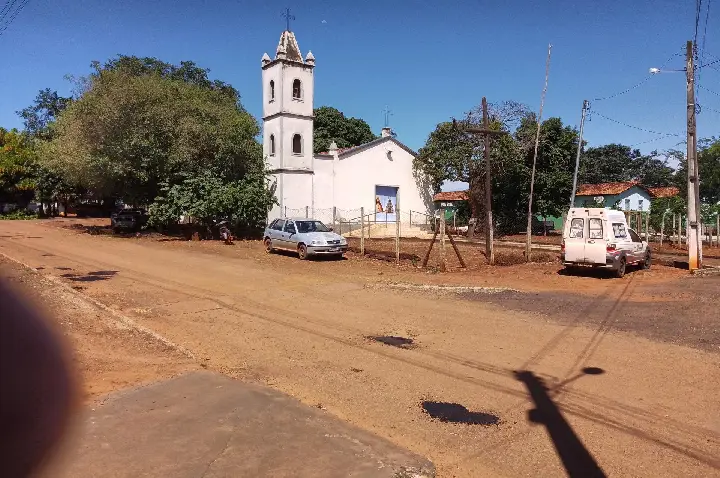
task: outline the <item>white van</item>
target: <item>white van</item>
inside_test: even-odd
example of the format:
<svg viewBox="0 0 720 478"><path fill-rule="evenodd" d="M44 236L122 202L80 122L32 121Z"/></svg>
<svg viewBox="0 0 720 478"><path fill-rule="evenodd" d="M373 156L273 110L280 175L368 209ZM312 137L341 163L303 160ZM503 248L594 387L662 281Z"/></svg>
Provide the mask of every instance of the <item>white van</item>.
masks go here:
<svg viewBox="0 0 720 478"><path fill-rule="evenodd" d="M627 265L638 265L645 269L650 267L651 261L651 252L647 242L641 240L637 233L628 227L624 212L602 208L571 208L568 213L563 230L563 240L561 248L561 259L564 265L569 268L581 266L600 267L614 270L617 277L624 277Z"/></svg>

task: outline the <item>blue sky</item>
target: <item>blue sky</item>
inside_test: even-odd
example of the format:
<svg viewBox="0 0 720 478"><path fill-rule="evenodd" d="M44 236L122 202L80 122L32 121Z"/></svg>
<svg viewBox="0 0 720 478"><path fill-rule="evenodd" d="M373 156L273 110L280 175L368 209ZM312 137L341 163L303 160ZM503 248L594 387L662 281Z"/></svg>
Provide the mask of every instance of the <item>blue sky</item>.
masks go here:
<svg viewBox="0 0 720 478"><path fill-rule="evenodd" d="M329 105L368 121L377 134L382 126L385 104L392 110L391 124L400 139L413 149L420 148L437 123L458 115L478 104L484 94L490 102L512 99L538 109L543 82L547 44L554 44L544 117L560 116L566 124L578 125L582 99L590 99L593 111L625 123L658 132L681 134L636 146L645 152L673 147L685 137L685 81L683 72L656 75L630 93L602 101L591 100L623 91L646 78L650 67L663 65L671 55L684 52L685 42L694 35L695 1L685 0L608 0L603 2L514 0L510 2L362 1L334 0L289 4L297 18L292 26L304 55L310 48L316 57L315 84L316 106ZM288 1L160 0L31 0L0 38L3 60L0 72L0 126L21 127L15 111L30 104L39 89L49 87L69 95L71 86L63 75L87 75L91 60L103 61L117 54L154 56L174 64L187 59L211 70L210 76L230 83L241 92L243 104L257 119L261 112L260 57L267 51L272 57L285 21L280 16ZM587 124L585 137L592 146L612 142L635 144L656 139L660 136L616 124L595 114ZM720 96L700 89L699 103L706 108L698 117L699 137L720 134ZM720 58L720 3L711 11L706 46L707 62ZM700 84L720 93L720 62L701 71ZM666 68L683 68L684 57L675 55Z"/></svg>

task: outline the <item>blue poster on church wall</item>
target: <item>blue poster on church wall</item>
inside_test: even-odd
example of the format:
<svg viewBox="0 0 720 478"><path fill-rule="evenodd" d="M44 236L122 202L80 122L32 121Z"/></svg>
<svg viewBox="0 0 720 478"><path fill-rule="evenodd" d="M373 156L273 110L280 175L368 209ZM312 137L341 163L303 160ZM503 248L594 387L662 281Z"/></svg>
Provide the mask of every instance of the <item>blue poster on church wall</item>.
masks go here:
<svg viewBox="0 0 720 478"><path fill-rule="evenodd" d="M397 200L398 188L389 186L375 186L375 220L378 222L395 222L396 218Z"/></svg>

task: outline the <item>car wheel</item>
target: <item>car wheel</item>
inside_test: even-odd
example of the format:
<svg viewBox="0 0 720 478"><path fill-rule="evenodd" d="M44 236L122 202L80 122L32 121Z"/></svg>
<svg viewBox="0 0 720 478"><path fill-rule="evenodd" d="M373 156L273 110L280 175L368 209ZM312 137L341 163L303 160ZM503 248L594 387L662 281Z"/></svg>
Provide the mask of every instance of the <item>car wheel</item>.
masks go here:
<svg viewBox="0 0 720 478"><path fill-rule="evenodd" d="M624 257L620 259L618 268L615 272L616 278L620 278L624 277L626 270L626 260Z"/></svg>
<svg viewBox="0 0 720 478"><path fill-rule="evenodd" d="M307 246L304 244L300 244L298 247L298 255L301 260L306 260L308 256L307 251Z"/></svg>
<svg viewBox="0 0 720 478"><path fill-rule="evenodd" d="M264 243L266 253L272 253L273 251L272 243L270 238L265 238Z"/></svg>
<svg viewBox="0 0 720 478"><path fill-rule="evenodd" d="M648 251L644 260L641 267L646 270L651 268L651 255L649 251Z"/></svg>

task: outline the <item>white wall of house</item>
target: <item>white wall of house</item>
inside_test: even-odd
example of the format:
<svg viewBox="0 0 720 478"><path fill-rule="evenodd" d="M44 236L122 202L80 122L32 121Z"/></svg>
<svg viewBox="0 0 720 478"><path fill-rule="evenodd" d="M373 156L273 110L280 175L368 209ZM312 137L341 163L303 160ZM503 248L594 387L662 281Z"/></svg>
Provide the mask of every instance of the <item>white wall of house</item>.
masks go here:
<svg viewBox="0 0 720 478"><path fill-rule="evenodd" d="M645 212L650 210L651 200L649 193L645 189L634 186L620 194L614 195L603 195L604 201L604 207L613 208L619 200L619 208L624 211L641 211ZM581 207L585 206L585 201L593 201L594 196L576 196L575 201L575 207Z"/></svg>

